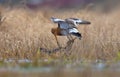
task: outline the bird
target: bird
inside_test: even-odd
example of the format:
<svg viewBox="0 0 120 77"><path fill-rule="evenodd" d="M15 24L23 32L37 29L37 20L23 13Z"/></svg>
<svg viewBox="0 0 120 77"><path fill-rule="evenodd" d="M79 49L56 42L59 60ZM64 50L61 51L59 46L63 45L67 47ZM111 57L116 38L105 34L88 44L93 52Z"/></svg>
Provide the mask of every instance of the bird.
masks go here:
<svg viewBox="0 0 120 77"><path fill-rule="evenodd" d="M67 37L69 41L68 40L67 44L70 44L74 42L74 40L78 38L81 39L82 37L81 33L79 32L77 27L79 23L80 24L91 24L91 22L84 20L83 20L76 18L71 18L61 19L53 17L51 17L51 21L54 23L57 23L58 25L58 27L54 28L51 29L51 33L55 36L56 41L59 48L62 48L59 43L58 40L57 36L67 36ZM72 36L72 35L76 37L74 39Z"/></svg>

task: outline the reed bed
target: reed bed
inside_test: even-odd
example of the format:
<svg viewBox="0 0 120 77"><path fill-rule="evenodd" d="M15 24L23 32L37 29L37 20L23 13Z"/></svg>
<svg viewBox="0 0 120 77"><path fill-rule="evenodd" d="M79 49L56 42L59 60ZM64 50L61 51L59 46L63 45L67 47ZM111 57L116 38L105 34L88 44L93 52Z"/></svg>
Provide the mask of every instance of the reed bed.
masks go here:
<svg viewBox="0 0 120 77"><path fill-rule="evenodd" d="M3 59L15 58L16 59L32 59L36 57L36 55L39 55L39 58L57 58L64 55L58 52L50 55L48 55L45 53L41 53L40 50L41 47L46 49L51 50L57 47L57 45L54 37L51 32L51 28L53 27L57 27L57 24L53 24L50 20L51 15L52 16L64 19L67 18L74 17L84 19L89 21L93 24L86 26L82 25L78 27L79 30L82 35L82 40L76 39L78 40L75 40L74 44L71 50L69 51L63 51L66 52L73 52L71 53L73 54L68 56L72 59L85 59L94 60L98 59L107 60L115 59L120 51L120 24L119 19L120 21L120 15L119 17L120 10L117 9L109 13L100 12L93 10L95 11L86 10L88 9L82 10L73 10L75 9L69 10L65 10L65 9L61 11L56 10L42 9L35 11L33 11L27 8L14 8L10 10L7 8L3 8L1 11L1 16L5 16L6 18L2 24L0 26L0 57ZM67 38L63 36L64 37L59 36L58 38L61 45L64 47L67 41Z"/></svg>

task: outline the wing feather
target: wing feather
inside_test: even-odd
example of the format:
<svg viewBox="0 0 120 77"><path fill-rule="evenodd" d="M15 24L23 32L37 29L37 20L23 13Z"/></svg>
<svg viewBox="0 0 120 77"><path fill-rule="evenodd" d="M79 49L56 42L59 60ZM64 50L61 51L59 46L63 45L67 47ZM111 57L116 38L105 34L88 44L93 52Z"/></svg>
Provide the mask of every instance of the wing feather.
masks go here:
<svg viewBox="0 0 120 77"><path fill-rule="evenodd" d="M64 29L69 29L70 28L69 24L63 21L59 22L58 23L59 28Z"/></svg>
<svg viewBox="0 0 120 77"><path fill-rule="evenodd" d="M73 29L69 29L69 33L78 33L79 31L75 28L71 28Z"/></svg>
<svg viewBox="0 0 120 77"><path fill-rule="evenodd" d="M77 27L77 24L90 24L90 22L85 20L83 20L76 18L67 18L66 20L67 22L71 22L75 24Z"/></svg>
<svg viewBox="0 0 120 77"><path fill-rule="evenodd" d="M64 20L52 17L51 16L51 21L55 23L60 23L58 22L64 21Z"/></svg>
<svg viewBox="0 0 120 77"><path fill-rule="evenodd" d="M65 20L60 19L52 17L51 16L51 21L55 22L53 23L58 23L58 27L62 29L69 29L70 26L69 25L66 21L65 23Z"/></svg>

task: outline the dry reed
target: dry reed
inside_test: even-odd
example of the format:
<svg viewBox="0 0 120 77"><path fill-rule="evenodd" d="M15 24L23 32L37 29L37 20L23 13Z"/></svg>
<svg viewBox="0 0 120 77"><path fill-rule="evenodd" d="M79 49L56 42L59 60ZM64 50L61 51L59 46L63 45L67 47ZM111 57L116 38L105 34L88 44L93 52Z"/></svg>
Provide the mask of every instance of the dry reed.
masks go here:
<svg viewBox="0 0 120 77"><path fill-rule="evenodd" d="M54 37L51 33L51 31L50 31L52 27L58 27L50 21L50 17L53 16L64 19L64 18L75 17L91 21L92 24L88 26L79 26L79 30L82 34L83 37L82 40L76 40L71 50L70 50L72 53L72 55L70 55L76 59L103 59L103 60L115 58L117 54L120 50L120 21L119 23L120 18L119 14L120 12L119 10L113 11L115 12L105 13L93 11L83 10L71 10L63 11L49 10L45 9L47 10L32 11L28 9L24 8L25 9L19 8L15 8L11 10L9 10L9 12L5 7L3 12L2 10L2 15L5 15L6 17L5 21L0 25L0 57L3 58L15 58L19 59L20 58L27 58L31 59L35 56L37 51L41 51L39 49L40 47L48 49L53 49L57 47L57 45ZM58 37L60 43L63 47L66 43L68 38L64 37ZM61 56L62 55L56 54L57 56Z"/></svg>

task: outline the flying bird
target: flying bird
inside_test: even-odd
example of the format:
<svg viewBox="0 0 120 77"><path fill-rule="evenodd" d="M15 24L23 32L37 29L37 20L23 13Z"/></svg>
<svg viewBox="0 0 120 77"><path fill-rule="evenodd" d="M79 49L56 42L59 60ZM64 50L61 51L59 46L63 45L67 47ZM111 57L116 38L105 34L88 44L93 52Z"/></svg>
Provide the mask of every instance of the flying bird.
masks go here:
<svg viewBox="0 0 120 77"><path fill-rule="evenodd" d="M67 43L69 44L73 42L75 42L73 41L77 38L81 39L82 37L81 33L78 31L77 26L80 24L90 24L90 22L88 21L83 20L76 18L69 18L62 20L64 19L54 18L56 17L51 17L51 21L58 24L58 27L54 28L51 29L52 34L54 35L57 43L60 48L61 48L61 47L58 41L57 36L67 36L67 37L69 41ZM76 37L74 39L72 36L72 35Z"/></svg>

